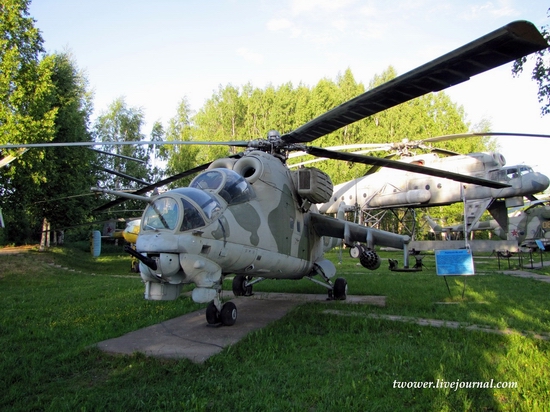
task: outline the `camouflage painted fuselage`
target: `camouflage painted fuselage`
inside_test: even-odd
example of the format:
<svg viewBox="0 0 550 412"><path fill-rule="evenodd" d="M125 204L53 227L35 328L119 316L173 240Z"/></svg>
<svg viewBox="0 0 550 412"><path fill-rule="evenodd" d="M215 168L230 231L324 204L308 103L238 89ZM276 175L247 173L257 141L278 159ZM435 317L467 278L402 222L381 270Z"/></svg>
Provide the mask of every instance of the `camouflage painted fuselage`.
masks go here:
<svg viewBox="0 0 550 412"><path fill-rule="evenodd" d="M297 193L290 171L278 158L259 151L253 152L239 160L221 159L213 163L211 167L191 183L191 187L169 191L158 197L152 205L159 204L156 212L151 205L144 213L141 230L137 242L137 251L157 261L157 269L152 269L141 262L140 270L144 281L174 284L195 283L198 287L207 288L215 287L225 274L243 274L256 277L297 279L311 274L315 263L323 259L323 239L314 233L308 221L308 214L314 212L303 207L304 201ZM166 203L177 205L179 212L177 219L173 224L155 226L153 222ZM240 192L232 196L227 193L232 177L241 188ZM200 222L196 224L187 223L193 216Z"/></svg>
<svg viewBox="0 0 550 412"><path fill-rule="evenodd" d="M146 284L146 299L169 299L177 297L180 285L194 282L193 299L198 302L210 302L221 289L221 283L225 275L236 274L269 279L298 279L319 274L327 281L335 275L336 270L333 264L323 257L323 253L343 239L349 244L364 242L370 250L377 244L400 248L408 241L408 237L361 226L344 220L321 215L317 211L315 204L327 202L332 194L332 184L327 175L314 167L290 171L279 157L260 151L252 151L239 159L219 159L191 182L190 186L169 191L153 199L143 214L140 233L135 248L146 259L140 259L140 273Z"/></svg>
<svg viewBox="0 0 550 412"><path fill-rule="evenodd" d="M517 240L518 244L536 248L535 240L541 240L546 245L550 240L550 205L546 204L538 203L523 210L518 210L510 214L508 220L509 221L507 231L499 227L494 230L497 235L506 240Z"/></svg>

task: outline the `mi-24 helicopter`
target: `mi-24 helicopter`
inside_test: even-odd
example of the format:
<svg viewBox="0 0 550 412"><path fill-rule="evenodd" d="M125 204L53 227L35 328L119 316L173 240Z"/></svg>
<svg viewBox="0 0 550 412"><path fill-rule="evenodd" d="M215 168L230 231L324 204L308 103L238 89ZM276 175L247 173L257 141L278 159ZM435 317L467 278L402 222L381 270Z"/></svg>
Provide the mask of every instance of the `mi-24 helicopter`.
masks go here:
<svg viewBox="0 0 550 412"><path fill-rule="evenodd" d="M333 151L307 145L316 139L354 122L427 93L439 91L465 81L470 77L547 47L546 41L530 22L518 21L509 24L338 106L289 133L270 132L267 138L250 141L214 142L185 142L181 144L221 144L246 148L243 153L202 165L128 194L94 189L147 202L142 218L135 251L127 250L140 260L140 271L145 284L145 298L159 300L178 298L183 284L195 284L191 297L196 302L207 303L206 320L208 324L233 325L237 318L237 308L233 302L221 302L222 282L227 275L233 275L233 293L243 296L251 295L254 284L265 279L308 279L325 287L332 299L346 299L348 282L343 278L334 279L337 269L324 255L324 251L334 246L338 240L359 250L361 264L369 269L379 268L381 261L374 249L376 245L400 248L407 254L408 236L378 230L319 213L316 205L331 200L333 186L329 176L315 168L302 168L292 172L285 163L291 151L303 151L315 156L376 165L380 158ZM486 179L446 172L444 178L501 189L509 185ZM199 172L190 185L150 197L143 196L154 189ZM407 170L438 176L442 171L417 165L407 165ZM403 169L403 163L388 161L383 166ZM124 201L119 197L99 209L106 209Z"/></svg>

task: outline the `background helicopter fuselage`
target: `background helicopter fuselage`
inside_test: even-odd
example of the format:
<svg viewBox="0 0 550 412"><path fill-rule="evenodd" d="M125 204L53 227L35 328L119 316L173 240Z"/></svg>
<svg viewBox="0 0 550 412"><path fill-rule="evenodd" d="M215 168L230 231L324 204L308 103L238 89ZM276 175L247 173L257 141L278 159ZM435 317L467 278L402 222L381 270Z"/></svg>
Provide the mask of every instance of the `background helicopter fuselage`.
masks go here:
<svg viewBox="0 0 550 412"><path fill-rule="evenodd" d="M322 213L334 213L341 202L345 202L348 206L357 205L365 210L383 208L440 206L468 200L495 198L520 198L538 193L546 189L550 183L548 178L525 165L515 166L506 166L503 156L497 153L474 153L443 158L439 158L434 152L403 159L404 162L423 165L451 172L455 172L509 184L510 187L496 189L473 184L462 183L443 178L423 175L417 173L396 171L388 169L335 186L334 194L329 202L319 207Z"/></svg>

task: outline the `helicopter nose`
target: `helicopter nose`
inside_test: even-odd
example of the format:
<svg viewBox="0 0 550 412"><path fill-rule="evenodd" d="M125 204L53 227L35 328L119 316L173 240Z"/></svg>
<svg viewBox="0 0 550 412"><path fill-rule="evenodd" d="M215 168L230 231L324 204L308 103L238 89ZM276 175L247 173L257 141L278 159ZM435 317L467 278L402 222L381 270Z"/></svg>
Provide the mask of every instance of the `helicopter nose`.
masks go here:
<svg viewBox="0 0 550 412"><path fill-rule="evenodd" d="M544 191L546 189L550 186L550 180L547 176L537 172L536 174L535 172L534 180L533 178L532 183L533 189L540 191Z"/></svg>

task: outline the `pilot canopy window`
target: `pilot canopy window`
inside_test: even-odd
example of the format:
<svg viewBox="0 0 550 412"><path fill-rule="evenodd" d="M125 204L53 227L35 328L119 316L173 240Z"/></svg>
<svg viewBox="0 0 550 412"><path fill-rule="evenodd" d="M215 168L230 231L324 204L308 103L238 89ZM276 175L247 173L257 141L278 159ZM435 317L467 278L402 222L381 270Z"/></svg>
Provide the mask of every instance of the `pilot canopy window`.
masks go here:
<svg viewBox="0 0 550 412"><path fill-rule="evenodd" d="M531 167L522 165L521 166L517 166L511 167L506 169L507 177L510 179L525 175L529 173L533 173L533 171Z"/></svg>
<svg viewBox="0 0 550 412"><path fill-rule="evenodd" d="M248 201L254 197L253 190L249 183L239 174L229 169L217 168L206 171L198 176L191 182L190 186L202 190L219 194L229 205L233 204L242 203Z"/></svg>

